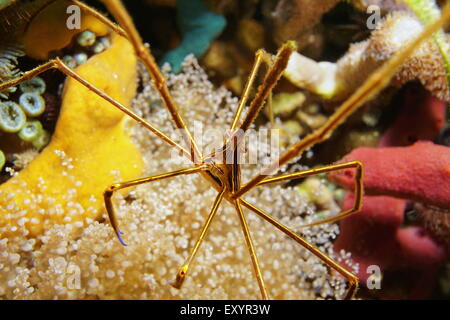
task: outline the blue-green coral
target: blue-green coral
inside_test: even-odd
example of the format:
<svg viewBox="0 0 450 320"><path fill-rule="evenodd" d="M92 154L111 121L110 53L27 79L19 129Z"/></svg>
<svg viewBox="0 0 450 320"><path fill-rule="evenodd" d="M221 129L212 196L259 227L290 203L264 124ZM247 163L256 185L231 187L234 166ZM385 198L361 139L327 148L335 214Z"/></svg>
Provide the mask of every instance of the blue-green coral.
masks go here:
<svg viewBox="0 0 450 320"><path fill-rule="evenodd" d="M41 78L40 77L36 77L32 79L19 85L20 90L25 93L33 93L42 94L44 93L46 89L46 85L45 81Z"/></svg>
<svg viewBox="0 0 450 320"><path fill-rule="evenodd" d="M24 112L18 104L14 102L10 101L0 102L0 129L5 132L12 133L19 132L26 123L26 116Z"/></svg>
<svg viewBox="0 0 450 320"><path fill-rule="evenodd" d="M159 64L169 63L173 72L177 72L181 71L183 59L188 55L193 53L198 59L207 51L212 41L222 32L226 25L226 20L223 16L209 10L203 0L177 0L177 21L182 34L182 40L180 45L176 48L168 52L161 60Z"/></svg>
<svg viewBox="0 0 450 320"><path fill-rule="evenodd" d="M42 133L43 129L41 122L37 120L30 120L32 121L27 121L24 126L20 131L18 135L23 140L28 142L32 142L38 138Z"/></svg>
<svg viewBox="0 0 450 320"><path fill-rule="evenodd" d="M90 46L94 44L96 40L96 34L89 30L86 30L84 31L78 35L77 40L78 44L84 47Z"/></svg>
<svg viewBox="0 0 450 320"><path fill-rule="evenodd" d="M36 117L42 114L45 110L45 101L39 94L31 92L27 92L29 93L24 93L20 96L19 101L20 105L27 115L28 116L32 117Z"/></svg>

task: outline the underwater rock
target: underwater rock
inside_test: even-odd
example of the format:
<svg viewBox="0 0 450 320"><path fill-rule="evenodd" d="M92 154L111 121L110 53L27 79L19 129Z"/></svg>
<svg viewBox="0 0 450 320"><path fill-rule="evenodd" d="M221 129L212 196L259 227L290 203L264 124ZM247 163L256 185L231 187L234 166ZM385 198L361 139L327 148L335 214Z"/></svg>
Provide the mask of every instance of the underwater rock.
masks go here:
<svg viewBox="0 0 450 320"><path fill-rule="evenodd" d="M272 108L274 116L279 116L283 118L287 118L297 109L302 106L306 99L305 95L301 92L297 92L293 93L281 93L273 95L272 104ZM264 111L269 118L269 109L265 107Z"/></svg>
<svg viewBox="0 0 450 320"><path fill-rule="evenodd" d="M450 210L450 148L425 141L420 141L411 146L403 147L371 148L360 148L356 149L342 159L341 162L356 160L362 161L365 170L364 181L365 193L369 195L385 195L414 200ZM354 183L354 173L350 170L332 172L329 176L332 181L348 189L352 190Z"/></svg>
<svg viewBox="0 0 450 320"><path fill-rule="evenodd" d="M415 13L424 24L427 25L440 17L441 13L440 9L435 0L403 0ZM450 87L450 47L448 37L443 31L445 30L441 29L432 35L434 41L438 47L443 59L445 63L446 72L447 76L447 82Z"/></svg>
<svg viewBox="0 0 450 320"><path fill-rule="evenodd" d="M225 78L229 78L233 77L236 73L236 62L231 51L231 48L225 42L219 41L214 41L211 45L209 49L202 60L202 63L207 67L210 72L214 72L221 76Z"/></svg>
<svg viewBox="0 0 450 320"><path fill-rule="evenodd" d="M269 14L268 18L273 26L273 37L276 44L280 45L288 40L296 40L302 48L305 44L308 37L315 26L320 22L322 15L332 9L340 0L323 0L319 1L315 0L280 0L276 5L273 11Z"/></svg>
<svg viewBox="0 0 450 320"><path fill-rule="evenodd" d="M362 147L377 147L380 139L380 134L379 130L375 129L351 129L353 130L344 131L341 138L334 138L332 144L336 150L339 150L339 155L343 156L357 148Z"/></svg>
<svg viewBox="0 0 450 320"><path fill-rule="evenodd" d="M301 110L299 110L296 114L296 118L302 123L306 125L310 128L314 130L319 128L320 127L327 121L327 117L326 116L322 114L317 112L316 114L310 114Z"/></svg>
<svg viewBox="0 0 450 320"><path fill-rule="evenodd" d="M239 21L237 33L237 37L240 43L247 49L251 52L255 52L259 49L264 47L265 35L265 30L263 26L257 21L253 19L243 19Z"/></svg>
<svg viewBox="0 0 450 320"><path fill-rule="evenodd" d="M146 3L152 6L156 6L171 7L175 7L176 5L176 0L147 0Z"/></svg>

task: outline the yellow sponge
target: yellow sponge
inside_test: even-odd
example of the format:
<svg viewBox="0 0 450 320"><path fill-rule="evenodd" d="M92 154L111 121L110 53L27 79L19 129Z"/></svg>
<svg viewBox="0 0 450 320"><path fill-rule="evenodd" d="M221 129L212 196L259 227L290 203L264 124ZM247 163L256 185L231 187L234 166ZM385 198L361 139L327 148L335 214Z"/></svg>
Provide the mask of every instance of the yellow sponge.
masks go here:
<svg viewBox="0 0 450 320"><path fill-rule="evenodd" d="M86 218L97 219L104 213L102 195L103 190L113 182L138 178L142 171L142 160L140 152L132 142L124 127L125 115L107 102L88 90L73 79L68 79L65 84L62 107L55 132L50 143L23 171L0 186L0 238L20 232L25 235L35 236L43 232L47 226L57 223L71 223L79 227ZM82 77L124 105L130 105L136 89L136 59L131 46L127 40L117 35L112 35L112 47L102 53L93 57L75 70Z"/></svg>

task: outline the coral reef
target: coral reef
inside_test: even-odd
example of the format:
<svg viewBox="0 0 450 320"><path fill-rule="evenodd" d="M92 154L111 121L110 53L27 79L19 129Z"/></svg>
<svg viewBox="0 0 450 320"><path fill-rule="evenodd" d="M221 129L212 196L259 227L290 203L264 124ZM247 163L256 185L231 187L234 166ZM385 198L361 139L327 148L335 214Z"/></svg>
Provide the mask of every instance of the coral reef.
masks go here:
<svg viewBox="0 0 450 320"><path fill-rule="evenodd" d="M20 76L21 72L18 67L18 59L24 56L37 59L46 59L59 50L70 45L72 38L80 30L70 30L65 27L66 23L64 16L70 1L59 1L40 0L31 2L18 2L2 11L0 17L0 36L2 40L0 47L0 82L8 81ZM0 102L1 106L0 131L8 133L16 133L19 138L29 144L24 144L16 139L1 133L3 140L0 144L0 148L3 147L8 159L13 157L12 153L22 152L26 147L31 145L40 150L48 144L51 133L47 129L53 130L54 124L48 125L48 119L56 123L55 114L55 92L50 93L46 91L47 81L54 82L53 77L46 76L45 79L37 77L17 87L11 87L0 93L0 98L7 100ZM107 32L107 28L92 16L86 14L81 20L81 30L91 28L103 36ZM79 59L79 54L74 57L66 56L61 58L66 64L74 68L88 59ZM98 40L92 47L97 45L102 41ZM7 165L13 166L10 160ZM47 107L47 101L52 102Z"/></svg>
<svg viewBox="0 0 450 320"><path fill-rule="evenodd" d="M44 130L40 121L34 118L41 116L44 112L46 107L45 99L41 96L45 91L46 87L45 81L38 77L20 85L19 88L21 93L17 102L10 100L0 102L0 129L6 133L17 133L19 138L27 142L31 142L36 148L40 150L48 144L48 138L49 134Z"/></svg>
<svg viewBox="0 0 450 320"><path fill-rule="evenodd" d="M407 9L407 5L401 0L350 0L353 6L358 9L361 10L366 11L368 7L373 5L377 6L383 10L388 11L402 9Z"/></svg>
<svg viewBox="0 0 450 320"><path fill-rule="evenodd" d="M450 208L449 177L450 150L447 146L437 145L428 140L434 140L444 126L446 103L435 98L416 83L403 90L401 103L396 118L380 139L378 148L356 148L340 161L361 160L365 166L365 195L361 212L341 222L341 234L335 243L335 250L344 249L352 253L352 259L360 264L360 271L373 263L380 267L384 276L386 285L392 286L392 278L401 271L406 274L404 281L410 284L399 293L395 290L387 291L383 298L427 298L435 287L438 270L449 257L449 232L448 209ZM330 180L351 190L353 183L350 178L355 174L346 170L330 174ZM404 214L410 211L410 206L421 225L409 226ZM353 196L350 192L344 202L344 207L351 207ZM363 282L367 280L368 274L360 272L359 276Z"/></svg>
<svg viewBox="0 0 450 320"><path fill-rule="evenodd" d="M127 247L121 246L108 223L91 222L81 231L76 228L76 223L49 226L38 241L15 237L1 240L0 245L2 250L0 276L0 295L9 298L132 298L146 299L171 298L199 299L257 298L260 290L254 281L238 220L232 207L227 205L222 209L198 255L194 268L182 289L178 291L166 283L172 279L191 248L214 198L215 191L199 181L197 176L186 176L139 186L127 196L117 195L116 204ZM339 296L345 293L345 280L332 273L307 251L290 242L270 225L249 214L248 220L253 232L261 263L271 296L277 299L291 299ZM229 125L238 102L223 88L215 89L192 57L185 62L183 73L168 76L168 83L183 114L192 127L197 122L205 124L205 130ZM276 186L253 191L247 198L294 229L313 220L315 210L296 189ZM135 126L133 138L142 151L146 175L174 170L180 167L180 157L169 157L171 148L143 128ZM134 102L133 107L165 132L175 134L167 112L163 112L156 90L147 85ZM338 232L337 225L323 225L303 231L306 238L316 244L325 252L334 256L331 242ZM244 169L244 179L256 172L257 168L249 166ZM80 275L79 287L72 281L77 269ZM341 253L338 258L352 265L347 254ZM144 74L144 83L150 83L148 76ZM264 157L264 148L257 152Z"/></svg>
<svg viewBox="0 0 450 320"><path fill-rule="evenodd" d="M253 99L249 118L243 122L255 133L279 134L276 148L285 155L281 175L310 169L310 173L337 160L364 164L364 169L349 169L310 176L300 175L282 184L268 184L245 193L245 198L319 248L325 254L358 276L361 282L358 298L424 298L450 292L449 111L449 28L434 33L405 60L389 83L371 77L383 65L393 66L392 59L407 46L441 14L442 1L420 0L152 0L97 3L99 8L108 8L120 28L82 3L81 28L70 29L66 24L68 0L45 0L23 1L0 0L0 84L12 79L50 59L64 73L50 71L0 93L0 299L255 299L263 291L257 284L235 209L227 203L220 207L180 291L169 285L197 240L217 191L195 174L148 183L114 193L113 204L104 205L103 191L113 189L121 182L190 167L190 163L143 126L139 125L75 80L77 74L134 112L176 141L184 146L178 127L183 127L183 121L176 118L178 110L203 152L208 153L213 145L223 144L223 136L216 137L217 130L228 129L240 101L232 95ZM322 299L343 297L350 283L306 250L251 212L245 212L270 299ZM272 144L251 137L243 150L258 157L257 163L239 165L243 183L256 175L271 159ZM381 290L371 290L369 268L374 265L381 268ZM114 206L125 247L118 241L111 224L110 208ZM289 42L279 61L259 48L271 51L289 39L299 43ZM381 21L371 28L368 5L379 6ZM244 88L255 58L262 66L253 75L254 89ZM345 209L352 215L336 224L315 224L319 221L332 220ZM136 40L127 15L119 15L127 9L140 34ZM297 50L290 58L284 79L277 79L288 60L286 52ZM156 60L163 68L161 75L151 55L146 56L147 41ZM372 96L378 86L388 86L380 95ZM353 94L354 99L338 109L339 104ZM360 207L361 185L364 181L365 193ZM264 181L261 175L249 182ZM391 75L387 67L379 74ZM353 205L362 210L353 214ZM355 179L359 187L354 195Z"/></svg>
<svg viewBox="0 0 450 320"><path fill-rule="evenodd" d="M371 34L369 39L359 43L352 44L349 50L337 63L323 62L318 63L300 54L293 55L284 75L297 86L309 90L326 98L340 101L345 99L360 86L366 78L397 52L401 48L423 30L423 25L417 17L405 11L394 11L385 18ZM392 86L400 87L409 81L416 79L420 81L426 89L432 92L434 96L442 100L450 101L449 89L447 79L446 65L438 45L431 39L422 44L404 63L392 80Z"/></svg>

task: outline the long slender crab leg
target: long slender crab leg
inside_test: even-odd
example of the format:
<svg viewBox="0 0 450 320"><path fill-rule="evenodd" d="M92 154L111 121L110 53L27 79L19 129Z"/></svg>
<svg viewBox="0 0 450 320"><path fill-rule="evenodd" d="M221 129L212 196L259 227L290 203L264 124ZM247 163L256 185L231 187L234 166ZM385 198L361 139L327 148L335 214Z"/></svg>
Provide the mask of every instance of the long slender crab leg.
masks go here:
<svg viewBox="0 0 450 320"><path fill-rule="evenodd" d="M77 0L69 0L72 2L76 5L96 18L100 21L107 25L109 27L115 32L120 35L126 38L128 38L127 34L126 33L122 28L111 21L103 15L92 8L88 6L82 2Z"/></svg>
<svg viewBox="0 0 450 320"><path fill-rule="evenodd" d="M136 54L143 62L150 74L156 88L160 94L177 128L182 129L184 133L184 138L186 142L189 145L191 153L191 160L196 164L203 162L203 157L185 123L180 114L167 86L165 78L160 70L151 54L148 46L144 45L142 40L132 20L124 6L120 0L102 0L108 9L116 19L121 27L124 29L129 39L135 50Z"/></svg>
<svg viewBox="0 0 450 320"><path fill-rule="evenodd" d="M104 192L104 197L106 209L108 213L111 224L119 239L122 244L126 245L123 241L121 237L122 232L119 230L114 208L112 202L112 198L113 194L119 190L143 184L161 180L178 176L182 175L186 175L200 172L208 169L208 165L202 165L194 167L175 171L172 172L134 180L125 182L116 183L108 187Z"/></svg>
<svg viewBox="0 0 450 320"><path fill-rule="evenodd" d="M343 276L349 282L350 286L344 298L345 299L351 299L357 291L358 285L358 278L352 273L340 265L321 251L315 246L307 241L292 230L282 224L260 209L246 201L241 199L243 205L268 222L305 248L325 263L326 265L335 270Z"/></svg>
<svg viewBox="0 0 450 320"><path fill-rule="evenodd" d="M355 177L355 187L354 192L355 196L355 200L352 208L329 218L328 218L299 227L301 228L308 227L337 221L357 212L361 209L363 194L363 167L361 162L357 161L353 161L349 162L336 164L326 166L280 176L265 179L258 183L257 186L291 180L324 173L346 169L354 168L356 170Z"/></svg>
<svg viewBox="0 0 450 320"><path fill-rule="evenodd" d="M238 199L234 201L234 205L238 214L241 225L246 243L248 249L255 274L261 293L263 300L268 300L268 295L267 291L261 271L257 256L256 251L254 247L251 235L248 227L247 222L240 203L242 200Z"/></svg>
<svg viewBox="0 0 450 320"><path fill-rule="evenodd" d="M217 196L214 202L213 206L209 215L202 229L198 239L188 258L186 260L177 273L175 281L170 283L174 288L180 289L183 284L189 270L189 268L200 246L204 239L212 221L215 216L219 206L224 196L226 189L223 189Z"/></svg>
<svg viewBox="0 0 450 320"><path fill-rule="evenodd" d="M182 153L190 159L190 152L177 143L151 124L128 108L124 106L102 91L97 88L92 84L81 77L75 72L64 64L58 57L45 63L31 70L26 72L20 77L0 84L0 92L12 86L15 86L29 80L42 73L51 69L56 69L77 81L85 87L107 101L112 105L132 118L141 125L148 129L164 141L178 149Z"/></svg>
<svg viewBox="0 0 450 320"><path fill-rule="evenodd" d="M278 168L282 166L298 156L306 149L324 140L349 116L362 105L388 85L390 80L407 57L425 40L444 25L450 18L450 4L447 4L442 11L442 15L440 19L428 25L420 35L414 39L390 60L368 78L362 86L348 99L342 104L323 126L293 145L275 161L270 165L264 169L237 192L233 196L233 198L238 198L269 176L276 172Z"/></svg>

